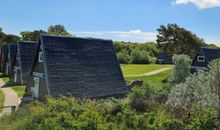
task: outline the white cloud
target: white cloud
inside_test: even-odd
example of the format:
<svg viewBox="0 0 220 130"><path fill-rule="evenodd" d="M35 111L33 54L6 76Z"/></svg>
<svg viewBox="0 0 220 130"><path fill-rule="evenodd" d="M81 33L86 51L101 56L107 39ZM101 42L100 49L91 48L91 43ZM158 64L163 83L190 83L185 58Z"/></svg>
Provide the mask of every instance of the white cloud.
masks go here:
<svg viewBox="0 0 220 130"><path fill-rule="evenodd" d="M83 37L90 37L106 39L111 39L115 41L124 41L137 42L141 43L148 42L155 42L156 40L156 33L154 32L144 32L140 30L136 29L138 30L124 31L104 31L88 32L72 32L73 35Z"/></svg>
<svg viewBox="0 0 220 130"><path fill-rule="evenodd" d="M220 7L220 0L175 0L174 2L173 0L171 4L174 5L179 5L192 3L196 5L199 9L204 9L209 8Z"/></svg>

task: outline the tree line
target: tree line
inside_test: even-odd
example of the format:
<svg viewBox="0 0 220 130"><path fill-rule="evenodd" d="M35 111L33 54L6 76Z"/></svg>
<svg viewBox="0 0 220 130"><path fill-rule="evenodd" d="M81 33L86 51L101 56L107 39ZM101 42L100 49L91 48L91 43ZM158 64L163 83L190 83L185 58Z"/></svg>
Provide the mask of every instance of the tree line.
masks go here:
<svg viewBox="0 0 220 130"><path fill-rule="evenodd" d="M48 34L57 35L66 36L70 36L72 35L68 32L67 32L66 28L62 25L58 24L59 25L53 25L49 26L47 31L42 30L26 31L21 31L20 34L21 36L14 35L12 34L8 34L4 33L2 28L0 28L0 45L5 45L15 43L20 40L31 41L38 41L40 36L40 34Z"/></svg>
<svg viewBox="0 0 220 130"><path fill-rule="evenodd" d="M217 47L217 46L213 44L207 44L203 39L198 37L197 35L186 29L177 25L178 24L169 24L165 25L161 25L157 30L158 32L156 42L157 43L151 42L140 44L130 42L116 41L114 43L119 61L121 63L127 64L130 63L137 64L141 64L154 63L156 58L158 55L160 51L166 52L168 54L172 57L175 54L182 54L190 56L192 60L196 54L196 53L200 47L218 48ZM21 31L19 36L11 34L7 34L3 32L2 28L0 28L0 45L13 43L19 40L34 41L38 41L40 34L49 34L67 36L71 36L71 35L66 29L63 25L59 24L57 25L52 25L48 27L47 31L43 30L25 31Z"/></svg>

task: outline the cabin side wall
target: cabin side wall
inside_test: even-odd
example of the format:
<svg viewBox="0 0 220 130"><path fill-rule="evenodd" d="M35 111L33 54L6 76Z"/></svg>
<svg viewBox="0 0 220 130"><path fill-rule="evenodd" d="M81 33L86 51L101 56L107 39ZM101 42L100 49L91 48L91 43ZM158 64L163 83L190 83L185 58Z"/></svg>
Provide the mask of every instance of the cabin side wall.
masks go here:
<svg viewBox="0 0 220 130"><path fill-rule="evenodd" d="M47 94L48 96L47 85L46 87L45 71L44 65L43 61L39 60L39 53L40 52L42 51L40 50L38 50L40 51L36 53L34 64L34 66L33 66L31 74L28 81L27 88L27 93L29 93L35 98L43 99ZM36 83L35 79L37 78L39 79L39 83ZM38 90L34 89L36 88L36 85L38 85ZM36 92L37 91L39 92ZM37 93L39 94L36 94Z"/></svg>
<svg viewBox="0 0 220 130"><path fill-rule="evenodd" d="M12 77L13 81L17 84L21 84L21 72L20 68L19 55L18 50L15 57L17 58L15 58L14 69L12 74L13 76Z"/></svg>

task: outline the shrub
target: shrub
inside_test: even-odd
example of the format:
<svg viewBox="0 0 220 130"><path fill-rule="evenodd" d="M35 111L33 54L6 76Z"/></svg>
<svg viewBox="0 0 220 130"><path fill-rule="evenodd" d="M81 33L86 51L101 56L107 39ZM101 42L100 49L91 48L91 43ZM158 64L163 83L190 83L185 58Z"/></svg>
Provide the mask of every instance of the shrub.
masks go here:
<svg viewBox="0 0 220 130"><path fill-rule="evenodd" d="M147 111L148 109L148 105L147 101L149 100L151 93L151 92L150 88L146 85L145 85L141 87L136 87L132 88L132 92L128 95L129 100L129 104L131 108L139 112Z"/></svg>
<svg viewBox="0 0 220 130"><path fill-rule="evenodd" d="M174 65L173 74L173 81L177 83L179 83L185 81L185 78L189 76L190 72L191 64L191 60L189 56L185 55L174 55L172 59L173 59L173 62L175 66Z"/></svg>
<svg viewBox="0 0 220 130"><path fill-rule="evenodd" d="M117 56L119 63L124 64L128 64L130 59L129 55L125 52L119 52L117 55Z"/></svg>
<svg viewBox="0 0 220 130"><path fill-rule="evenodd" d="M162 128L161 126L162 130L184 130L184 125L181 121L177 120L173 119L175 120L166 120L162 122Z"/></svg>
<svg viewBox="0 0 220 130"><path fill-rule="evenodd" d="M136 49L131 52L130 63L133 64L149 64L150 62L150 58L149 54L145 51L141 51Z"/></svg>
<svg viewBox="0 0 220 130"><path fill-rule="evenodd" d="M207 109L200 109L194 110L192 115L194 115L189 117L191 118L187 118L183 121L185 121L187 125L188 123L187 127L190 129L197 130L215 130L220 129L220 121L217 116L218 116L217 111L213 109L209 109L211 108Z"/></svg>

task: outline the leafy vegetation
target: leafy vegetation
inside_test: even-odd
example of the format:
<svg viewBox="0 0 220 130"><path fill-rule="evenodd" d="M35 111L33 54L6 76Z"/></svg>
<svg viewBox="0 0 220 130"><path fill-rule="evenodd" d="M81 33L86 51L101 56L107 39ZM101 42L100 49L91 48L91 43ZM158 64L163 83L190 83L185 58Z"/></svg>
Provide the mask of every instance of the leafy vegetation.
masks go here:
<svg viewBox="0 0 220 130"><path fill-rule="evenodd" d="M65 35L70 36L70 32L69 34L63 25L51 25L50 27L49 25L48 31L40 30L28 31L24 31L20 32L20 35L23 37L20 39L24 40L29 41L38 41L41 34L45 34L60 35Z"/></svg>
<svg viewBox="0 0 220 130"><path fill-rule="evenodd" d="M4 33L1 27L0 28L0 45L5 45L17 42L19 39L20 41L20 37L15 35L9 34Z"/></svg>
<svg viewBox="0 0 220 130"><path fill-rule="evenodd" d="M199 88L199 86L207 80L202 79L209 76L194 75L186 78L186 81L180 84L176 85L169 80L172 76L173 72L169 70L156 75L145 77L130 77L125 80L133 80L133 78L142 78L145 82L143 87L134 87L123 99L113 99L89 100L78 100L73 98L61 97L57 99L48 98L46 101L40 103L36 101L32 103L23 106L17 111L0 119L0 128L16 130L30 130L28 129L37 130L53 129L62 130L105 130L145 130L143 129L152 130L183 130L186 128L196 130L210 130L219 129L218 110L214 107L207 106L205 107L198 107L196 104L198 100L188 100L188 97L195 93L192 88L198 88L198 90L203 87L208 88L209 85L205 84ZM188 87L184 88L182 95L176 96L174 95L179 93L179 91L174 91L177 85L186 84L181 86L181 88L185 87L189 83ZM184 103L174 107L169 102L175 104L179 102ZM192 104L186 106L187 110L182 108L185 107L184 102ZM179 100L179 98L183 98L185 100ZM186 96L184 94L187 90ZM200 92L204 92L205 90Z"/></svg>
<svg viewBox="0 0 220 130"><path fill-rule="evenodd" d="M50 34L57 35L66 36L70 36L72 35L68 32L67 31L64 26L65 25L63 25L57 24L59 25L56 25L52 26L54 25L49 26L47 33Z"/></svg>
<svg viewBox="0 0 220 130"><path fill-rule="evenodd" d="M117 130L115 129L121 130L128 129L126 130L140 129L144 129L159 130L161 124L157 117L164 120L169 119L171 120L170 116L167 112L163 111L154 110L154 107L149 107L151 106L149 102L145 102L147 106L143 106L143 112L137 112L135 108L129 106L130 103L125 103L120 100L113 99L101 100L88 100L80 101L73 98L61 98L57 100L52 99L48 99L46 103L44 104L37 102L19 109L19 110L11 115L3 117L0 121L0 127L5 129L32 130L43 130L47 129L72 130ZM131 97L132 101L133 99L138 97ZM143 100L147 99L147 97L144 97ZM149 112L150 110L154 113Z"/></svg>
<svg viewBox="0 0 220 130"><path fill-rule="evenodd" d="M172 65L166 65L150 64L145 65L139 64L121 64L121 68L124 76L126 77L126 75L138 75L147 73L153 71L164 68L172 68Z"/></svg>
<svg viewBox="0 0 220 130"><path fill-rule="evenodd" d="M172 80L177 83L179 83L185 81L185 77L186 78L190 75L191 63L192 62L190 58L188 57L190 56L184 55L174 55L173 58L174 67L173 72L173 77L172 77L173 79Z"/></svg>
<svg viewBox="0 0 220 130"><path fill-rule="evenodd" d="M29 41L38 41L40 36L40 34L44 34L47 32L43 30L35 30L33 31L24 31L20 32L21 37L22 35L22 40Z"/></svg>
<svg viewBox="0 0 220 130"><path fill-rule="evenodd" d="M118 59L120 63L125 64L131 63L132 64L144 64L155 63L156 58L160 50L157 48L157 44L155 43L145 43L141 44L128 42L114 42L114 46L115 46Z"/></svg>
<svg viewBox="0 0 220 130"><path fill-rule="evenodd" d="M2 91L1 90L0 88L0 107L4 106L2 105L4 105L4 95ZM2 110L2 108L1 108L0 109L0 113Z"/></svg>
<svg viewBox="0 0 220 130"><path fill-rule="evenodd" d="M168 24L167 26L161 25L159 29L158 28L157 42L159 45L164 51L172 56L175 54L184 54L189 56L193 59L199 47L204 46L202 47L206 46L206 45L203 39L198 38L196 35L189 31L184 28L180 27L176 24Z"/></svg>

